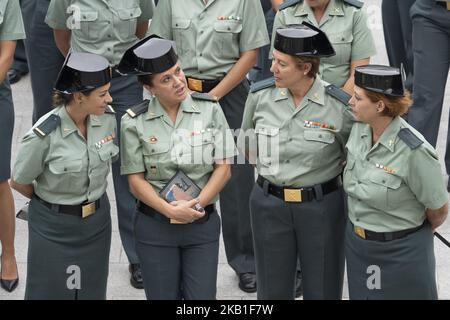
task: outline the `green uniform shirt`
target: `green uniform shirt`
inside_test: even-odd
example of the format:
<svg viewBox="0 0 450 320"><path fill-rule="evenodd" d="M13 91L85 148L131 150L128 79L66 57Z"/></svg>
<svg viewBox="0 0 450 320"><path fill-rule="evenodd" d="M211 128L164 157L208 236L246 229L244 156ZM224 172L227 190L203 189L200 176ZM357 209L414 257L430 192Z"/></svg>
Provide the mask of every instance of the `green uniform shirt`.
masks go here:
<svg viewBox="0 0 450 320"><path fill-rule="evenodd" d="M295 5L279 11L276 15L273 28L272 41L269 57L271 60L276 31L278 28L293 24L300 24L304 21L311 23L326 33L336 52L336 55L326 58L321 58L319 73L322 79L339 87L343 87L350 75L350 63L354 61L368 58L375 55L376 51L371 31L367 25L367 15L362 10L347 4L341 0L330 0L330 1L320 23L317 23L313 12L306 2L301 2Z"/></svg>
<svg viewBox="0 0 450 320"><path fill-rule="evenodd" d="M151 100L147 111L132 119L127 113L122 117L121 130L121 174L125 175L144 172L146 180L159 192L177 171L181 170L186 174L201 188L205 186L214 168L214 160L231 158L237 154L233 138L220 105L215 102L194 99L188 95L181 105L174 125L156 98Z"/></svg>
<svg viewBox="0 0 450 320"><path fill-rule="evenodd" d="M21 184L34 184L35 193L41 198L51 203L73 205L94 201L100 198L106 190L107 184L106 180L110 169L110 163L118 157L119 148L115 144L113 139L116 134L116 120L114 114L105 114L101 116L89 116L87 127L87 142L80 133L64 107L58 107L41 118L33 128L37 127L52 114L58 115L61 120L60 125L54 130L43 138L36 135L32 130L23 138L22 145L16 160L13 176L15 181Z"/></svg>
<svg viewBox="0 0 450 320"><path fill-rule="evenodd" d="M355 124L347 144L348 154L347 164L344 173L344 186L348 196L348 214L352 223L365 229L377 232L388 232L408 229L421 225L424 221L426 208L437 209L443 206L447 201L448 196L444 185L441 169L436 152L428 142L414 129L401 118L397 116L385 130L377 143L372 146L372 133L369 125L361 123ZM409 128L417 138L424 142L417 149L412 149L397 135L402 128Z"/></svg>
<svg viewBox="0 0 450 320"><path fill-rule="evenodd" d="M206 6L202 0L165 0L159 2L155 12L155 16L150 27L150 33L156 34L164 38L175 41L177 52L180 57L183 69L187 76L203 79L216 79L224 76L233 66L239 58L241 52L261 47L270 43L260 2L256 0L209 0Z"/></svg>
<svg viewBox="0 0 450 320"><path fill-rule="evenodd" d="M16 40L25 38L25 34L23 22L20 8L18 0L0 0L0 40Z"/></svg>
<svg viewBox="0 0 450 320"><path fill-rule="evenodd" d="M87 52L100 55L108 59L111 65L118 64L122 56L127 49L136 42L137 38L135 35L137 23L147 22L152 18L153 12L153 1L147 0L51 0L45 21L51 28L63 30L69 29L72 31L71 44L73 51L78 52Z"/></svg>
<svg viewBox="0 0 450 320"><path fill-rule="evenodd" d="M288 89L273 86L250 94L247 100L241 129L248 131L240 133L238 142L239 148L246 135L252 141L252 134L247 129L254 129L258 143L258 157L257 172L275 185L296 187L309 186L327 181L342 173L345 146L353 122L353 118L348 107L338 100L326 93L324 84L318 76L313 85L298 107L295 107L292 95Z"/></svg>

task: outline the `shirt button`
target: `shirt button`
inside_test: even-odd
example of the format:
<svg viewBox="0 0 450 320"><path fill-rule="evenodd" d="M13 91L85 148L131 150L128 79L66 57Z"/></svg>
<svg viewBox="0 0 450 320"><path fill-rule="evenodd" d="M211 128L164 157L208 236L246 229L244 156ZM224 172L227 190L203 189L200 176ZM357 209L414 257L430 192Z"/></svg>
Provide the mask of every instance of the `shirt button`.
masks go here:
<svg viewBox="0 0 450 320"><path fill-rule="evenodd" d="M282 185L285 185L285 182L282 182Z"/></svg>
<svg viewBox="0 0 450 320"><path fill-rule="evenodd" d="M67 171L67 168L64 168L64 171Z"/></svg>
<svg viewBox="0 0 450 320"><path fill-rule="evenodd" d="M176 25L177 28L178 26L178 24L174 24Z"/></svg>
<svg viewBox="0 0 450 320"><path fill-rule="evenodd" d="M290 160L286 160L286 163L290 163Z"/></svg>
<svg viewBox="0 0 450 320"><path fill-rule="evenodd" d="M369 162L370 160L370 158L365 159Z"/></svg>
<svg viewBox="0 0 450 320"><path fill-rule="evenodd" d="M200 71L198 72L201 74L204 72Z"/></svg>
<svg viewBox="0 0 450 320"><path fill-rule="evenodd" d="M201 52L199 55L201 58L203 56Z"/></svg>
<svg viewBox="0 0 450 320"><path fill-rule="evenodd" d="M152 149L151 148L151 152L154 152L156 150Z"/></svg>
<svg viewBox="0 0 450 320"><path fill-rule="evenodd" d="M385 182L386 184L386 180L382 180L383 185Z"/></svg>
<svg viewBox="0 0 450 320"><path fill-rule="evenodd" d="M319 138L322 138L322 135L319 135Z"/></svg>
<svg viewBox="0 0 450 320"><path fill-rule="evenodd" d="M357 219L355 220L359 222L360 221L358 217Z"/></svg>
<svg viewBox="0 0 450 320"><path fill-rule="evenodd" d="M362 201L360 200L362 199L358 199L358 202Z"/></svg>
<svg viewBox="0 0 450 320"><path fill-rule="evenodd" d="M200 34L203 34L205 32L202 30L201 29Z"/></svg>
<svg viewBox="0 0 450 320"><path fill-rule="evenodd" d="M289 141L293 141L293 139L291 138L289 138Z"/></svg>

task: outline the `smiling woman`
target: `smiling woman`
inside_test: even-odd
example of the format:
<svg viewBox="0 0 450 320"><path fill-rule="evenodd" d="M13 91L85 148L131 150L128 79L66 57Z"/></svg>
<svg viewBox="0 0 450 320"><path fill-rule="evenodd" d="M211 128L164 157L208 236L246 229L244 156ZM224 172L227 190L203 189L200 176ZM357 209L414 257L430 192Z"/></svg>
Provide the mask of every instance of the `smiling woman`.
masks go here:
<svg viewBox="0 0 450 320"><path fill-rule="evenodd" d="M29 239L27 281L25 295L25 299L105 299L111 235L110 204L106 193L107 179L112 161L116 160L119 150L115 143L116 131L116 123L113 109L108 105L113 101L108 93L111 77L111 70L106 59L97 55L85 53L72 53L67 56L55 86L61 104L40 119L24 138L14 168L12 187L31 200L29 207ZM67 286L69 276L68 272L75 265L80 271L80 285L75 288ZM45 251L45 259L41 258Z"/></svg>

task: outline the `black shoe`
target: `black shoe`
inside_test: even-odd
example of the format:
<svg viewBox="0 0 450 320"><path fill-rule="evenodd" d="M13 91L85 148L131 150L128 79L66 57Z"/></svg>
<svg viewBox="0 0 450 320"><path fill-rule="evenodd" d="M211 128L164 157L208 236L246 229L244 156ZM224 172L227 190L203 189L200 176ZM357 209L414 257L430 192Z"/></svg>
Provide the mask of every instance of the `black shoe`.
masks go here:
<svg viewBox="0 0 450 320"><path fill-rule="evenodd" d="M14 69L9 69L7 73L8 79L11 85L12 84L19 82L22 76L26 74Z"/></svg>
<svg viewBox="0 0 450 320"><path fill-rule="evenodd" d="M299 271L298 270L296 274L295 285L295 298L298 298L302 296L303 292L302 275L303 274Z"/></svg>
<svg viewBox="0 0 450 320"><path fill-rule="evenodd" d="M11 292L15 290L18 285L19 281L19 280L18 276L16 279L8 280L2 278L1 273L2 275L1 269L0 271L0 284L2 288L8 292ZM1 257L0 259L0 265L1 263ZM17 266L16 264L16 268L17 270Z"/></svg>
<svg viewBox="0 0 450 320"><path fill-rule="evenodd" d="M255 273L242 273L238 275L239 277L239 288L243 291L249 293L253 293L257 291L257 286L256 277Z"/></svg>
<svg viewBox="0 0 450 320"><path fill-rule="evenodd" d="M135 288L138 289L144 289L142 275L141 271L140 264L130 264L129 267L129 271L131 275L130 280L131 285Z"/></svg>

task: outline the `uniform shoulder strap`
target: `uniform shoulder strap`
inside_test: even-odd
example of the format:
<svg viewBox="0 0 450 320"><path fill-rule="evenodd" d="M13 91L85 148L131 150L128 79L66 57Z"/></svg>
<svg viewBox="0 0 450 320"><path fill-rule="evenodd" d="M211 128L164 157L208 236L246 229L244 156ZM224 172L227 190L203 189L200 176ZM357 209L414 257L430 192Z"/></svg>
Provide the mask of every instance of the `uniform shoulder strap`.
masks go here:
<svg viewBox="0 0 450 320"><path fill-rule="evenodd" d="M359 9L363 7L364 3L360 1L356 0L344 0L344 2Z"/></svg>
<svg viewBox="0 0 450 320"><path fill-rule="evenodd" d="M399 131L398 136L405 144L413 150L417 148L425 142L418 137L408 128L404 128Z"/></svg>
<svg viewBox="0 0 450 320"><path fill-rule="evenodd" d="M346 92L336 86L332 84L325 87L327 93L333 97L346 105L348 105L350 98L351 100L351 95L350 95Z"/></svg>
<svg viewBox="0 0 450 320"><path fill-rule="evenodd" d="M285 2L278 7L278 11L279 9L280 11L292 6L296 5L298 3L303 3L303 0L289 0Z"/></svg>
<svg viewBox="0 0 450 320"><path fill-rule="evenodd" d="M265 79L254 83L254 84L251 85L250 92L254 93L255 92L268 88L274 85L275 84L275 80L274 77L270 77L270 78Z"/></svg>
<svg viewBox="0 0 450 320"><path fill-rule="evenodd" d="M115 111L112 107L113 106L107 105L105 112L105 113L109 114L113 114L117 113Z"/></svg>
<svg viewBox="0 0 450 320"><path fill-rule="evenodd" d="M217 102L217 100L216 98L205 93L193 92L191 93L191 97L195 99L200 100L208 101Z"/></svg>
<svg viewBox="0 0 450 320"><path fill-rule="evenodd" d="M128 109L127 109L126 113L132 118L134 118L148 110L149 100L146 99L140 103Z"/></svg>
<svg viewBox="0 0 450 320"><path fill-rule="evenodd" d="M51 114L50 116L32 130L38 136L42 138L44 138L58 127L60 126L61 120L59 116L55 114Z"/></svg>

